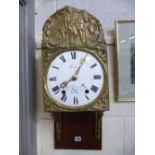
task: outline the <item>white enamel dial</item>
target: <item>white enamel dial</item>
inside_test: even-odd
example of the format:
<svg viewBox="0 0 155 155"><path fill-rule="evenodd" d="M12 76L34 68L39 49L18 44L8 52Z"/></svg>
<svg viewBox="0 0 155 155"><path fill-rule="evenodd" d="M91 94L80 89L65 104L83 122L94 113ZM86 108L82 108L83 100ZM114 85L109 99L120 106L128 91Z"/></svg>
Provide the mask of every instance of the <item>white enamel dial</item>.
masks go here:
<svg viewBox="0 0 155 155"><path fill-rule="evenodd" d="M48 70L47 77L47 88L50 96L60 104L67 106L74 107L78 107L89 104L90 103L96 99L100 93L103 87L104 81L104 72L102 67L100 63L96 57L89 53L84 51L75 50L73 51L67 51L57 56L51 63Z"/></svg>

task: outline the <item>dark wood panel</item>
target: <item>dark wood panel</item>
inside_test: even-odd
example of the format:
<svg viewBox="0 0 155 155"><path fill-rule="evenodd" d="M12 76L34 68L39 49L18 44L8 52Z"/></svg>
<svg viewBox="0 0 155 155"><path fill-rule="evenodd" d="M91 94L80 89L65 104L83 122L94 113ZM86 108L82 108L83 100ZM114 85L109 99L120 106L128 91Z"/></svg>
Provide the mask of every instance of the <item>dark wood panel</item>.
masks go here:
<svg viewBox="0 0 155 155"><path fill-rule="evenodd" d="M96 112L77 112L75 113L61 113L61 130L60 139L57 138L56 125L56 121L55 124L55 148L60 149L101 149L101 138L98 139L96 136ZM100 130L101 132L101 129Z"/></svg>

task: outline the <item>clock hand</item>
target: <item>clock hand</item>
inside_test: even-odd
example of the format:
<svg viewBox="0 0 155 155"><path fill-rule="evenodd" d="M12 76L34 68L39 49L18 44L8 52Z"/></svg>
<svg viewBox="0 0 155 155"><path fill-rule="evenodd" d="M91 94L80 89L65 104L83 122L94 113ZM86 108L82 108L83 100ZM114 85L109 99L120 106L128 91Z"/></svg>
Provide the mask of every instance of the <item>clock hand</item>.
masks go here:
<svg viewBox="0 0 155 155"><path fill-rule="evenodd" d="M78 75L81 68L86 60L87 55L86 53L85 57L80 59L80 64L76 71L75 72L71 77L69 80L65 81L60 84L60 88L64 88L63 89L67 86L70 81L75 81L77 79L77 75Z"/></svg>
<svg viewBox="0 0 155 155"><path fill-rule="evenodd" d="M65 88L68 84L70 81L74 81L78 78L77 77L73 75L68 81L65 81L61 83L59 88Z"/></svg>
<svg viewBox="0 0 155 155"><path fill-rule="evenodd" d="M79 73L79 72L86 60L86 58L88 55L86 53L85 57L80 59L80 64L78 68L73 75L74 76L76 77Z"/></svg>
<svg viewBox="0 0 155 155"><path fill-rule="evenodd" d="M67 81L65 81L61 83L59 88L65 88L63 87L67 86Z"/></svg>
<svg viewBox="0 0 155 155"><path fill-rule="evenodd" d="M65 81L61 83L59 88L63 88L64 89L68 84L71 80L70 78L68 81Z"/></svg>

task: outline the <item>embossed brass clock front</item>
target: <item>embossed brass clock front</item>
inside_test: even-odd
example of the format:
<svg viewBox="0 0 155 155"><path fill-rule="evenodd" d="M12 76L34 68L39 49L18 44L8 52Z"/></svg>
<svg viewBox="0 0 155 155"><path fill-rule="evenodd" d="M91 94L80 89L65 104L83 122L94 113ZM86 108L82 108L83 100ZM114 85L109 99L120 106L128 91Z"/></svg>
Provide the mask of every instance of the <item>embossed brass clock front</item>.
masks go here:
<svg viewBox="0 0 155 155"><path fill-rule="evenodd" d="M89 14L85 11L76 9L71 7L67 7L58 11L53 15L45 22L43 30L42 47L43 87L43 95L45 110L50 112L67 111L104 111L108 110L109 106L108 71L107 63L106 46L101 26L98 20L93 16Z"/></svg>

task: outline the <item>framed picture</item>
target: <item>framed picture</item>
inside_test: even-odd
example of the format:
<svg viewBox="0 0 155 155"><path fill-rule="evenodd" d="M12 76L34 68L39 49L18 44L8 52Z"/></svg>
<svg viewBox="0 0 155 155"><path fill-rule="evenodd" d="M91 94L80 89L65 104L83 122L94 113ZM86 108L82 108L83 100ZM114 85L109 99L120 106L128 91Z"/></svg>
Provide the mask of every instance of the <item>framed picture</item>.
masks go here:
<svg viewBox="0 0 155 155"><path fill-rule="evenodd" d="M116 83L115 89L115 97L116 101L135 101L135 21L133 20L119 20L115 22L116 32L116 43L115 62L115 85Z"/></svg>

